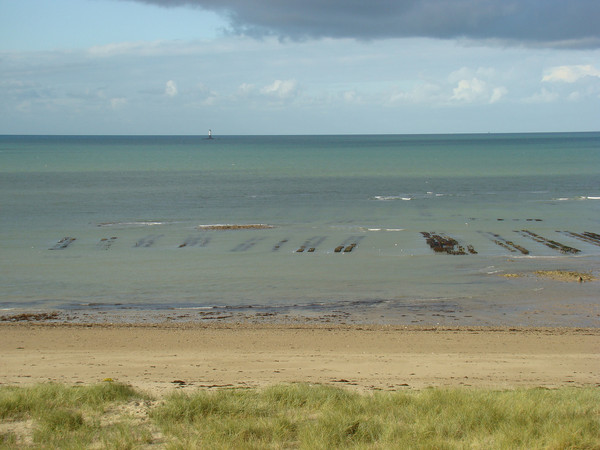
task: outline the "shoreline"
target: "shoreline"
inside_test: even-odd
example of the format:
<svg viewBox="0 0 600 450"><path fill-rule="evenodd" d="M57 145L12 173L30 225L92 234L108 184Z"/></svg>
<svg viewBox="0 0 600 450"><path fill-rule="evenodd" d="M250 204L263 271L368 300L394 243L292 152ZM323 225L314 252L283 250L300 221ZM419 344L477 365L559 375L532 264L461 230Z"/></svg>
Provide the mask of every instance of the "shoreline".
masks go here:
<svg viewBox="0 0 600 450"><path fill-rule="evenodd" d="M566 299L559 301L550 299L541 305L544 290L534 297L485 302L476 298L468 299L404 299L397 301L382 299L375 299L360 301L340 301L287 304L250 304L214 306L203 306L163 304L92 304L65 308L55 307L19 308L15 307L0 309L0 323L27 323L126 324L196 323L200 324L235 323L296 325L301 324L316 325L321 324L326 325L448 327L563 328L600 328L600 304L592 297L582 298L578 301ZM560 281L556 283L580 286L589 282L568 282Z"/></svg>
<svg viewBox="0 0 600 450"><path fill-rule="evenodd" d="M43 382L56 382L68 384L94 384L110 378L159 395L176 390L266 387L278 383L301 382L342 386L363 391L380 390L422 389L429 387L456 387L510 389L525 387L600 386L600 328L541 327L431 326L286 323L208 323L191 322L169 323L85 323L40 322L36 323L0 323L0 351L2 355L0 385L27 385Z"/></svg>

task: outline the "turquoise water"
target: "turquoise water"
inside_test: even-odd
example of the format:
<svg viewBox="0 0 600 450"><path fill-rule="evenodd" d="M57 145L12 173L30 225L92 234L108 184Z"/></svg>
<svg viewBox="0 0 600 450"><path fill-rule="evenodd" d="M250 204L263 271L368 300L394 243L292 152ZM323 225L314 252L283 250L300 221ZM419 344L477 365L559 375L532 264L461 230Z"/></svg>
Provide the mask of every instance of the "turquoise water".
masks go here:
<svg viewBox="0 0 600 450"><path fill-rule="evenodd" d="M225 136L212 140L195 137L0 136L0 212L2 261L0 303L2 309L116 310L231 309L307 314L337 311L352 314L353 320L414 323L440 320L464 323L598 324L598 283L568 284L528 277L509 279L497 274L557 269L599 272L600 246L567 233L600 232L600 133L551 134L380 136ZM444 233L478 252L460 256L433 253L420 232ZM520 229L580 250L577 254L564 254L524 235ZM274 228L245 230L211 230L206 224L268 224ZM490 232L528 249L529 255L513 252L493 242ZM52 251L64 237L76 238L67 247ZM352 252L335 252L335 247L357 243Z"/></svg>

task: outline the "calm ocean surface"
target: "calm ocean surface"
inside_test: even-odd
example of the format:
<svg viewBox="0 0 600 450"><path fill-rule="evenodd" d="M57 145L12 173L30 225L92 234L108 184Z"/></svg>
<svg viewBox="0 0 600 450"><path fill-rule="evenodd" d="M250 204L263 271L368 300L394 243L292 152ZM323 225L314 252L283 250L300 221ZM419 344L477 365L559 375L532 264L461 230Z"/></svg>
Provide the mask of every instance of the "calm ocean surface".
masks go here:
<svg viewBox="0 0 600 450"><path fill-rule="evenodd" d="M87 311L236 311L282 314L348 315L354 321L406 323L566 325L599 326L600 287L598 283L565 283L533 277L507 278L499 274L553 269L600 272L600 244L567 233L600 233L600 133L550 134L314 136L219 136L212 140L195 137L0 136L0 309L7 311L34 310ZM421 232L444 234L478 253L460 255L435 253ZM270 229L214 230L207 226L217 224L268 224ZM565 254L534 239L534 235L581 251ZM493 241L510 242L528 250L528 255L501 245ZM356 245L351 252L335 252L335 248Z"/></svg>

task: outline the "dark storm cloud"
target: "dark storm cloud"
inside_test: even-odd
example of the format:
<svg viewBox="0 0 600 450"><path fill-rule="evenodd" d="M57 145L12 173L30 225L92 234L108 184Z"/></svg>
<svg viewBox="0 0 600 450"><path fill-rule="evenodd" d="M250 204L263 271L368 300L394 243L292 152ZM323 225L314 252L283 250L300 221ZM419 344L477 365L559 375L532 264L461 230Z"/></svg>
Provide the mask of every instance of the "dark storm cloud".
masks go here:
<svg viewBox="0 0 600 450"><path fill-rule="evenodd" d="M229 19L233 31L246 34L271 35L294 39L328 37L339 38L374 39L404 37L426 37L446 39L456 38L501 40L507 43L556 47L600 47L600 1L596 0L133 0L167 7L192 6L225 14Z"/></svg>

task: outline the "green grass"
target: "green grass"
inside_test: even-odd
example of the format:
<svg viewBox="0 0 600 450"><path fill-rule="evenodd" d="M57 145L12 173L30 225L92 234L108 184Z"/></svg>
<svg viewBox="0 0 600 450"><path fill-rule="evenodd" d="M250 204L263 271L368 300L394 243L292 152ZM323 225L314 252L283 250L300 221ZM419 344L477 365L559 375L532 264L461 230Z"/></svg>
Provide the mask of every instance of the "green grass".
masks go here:
<svg viewBox="0 0 600 450"><path fill-rule="evenodd" d="M275 386L264 390L206 392L202 391L193 394L175 393L150 413L156 424L171 440L174 448L202 447L207 448L288 448L393 448L600 448L600 389L580 389L495 391L472 389L433 389L387 393L359 394L331 387L295 384Z"/></svg>
<svg viewBox="0 0 600 450"><path fill-rule="evenodd" d="M3 387L0 391L0 419L10 418L17 419L27 416L41 414L57 408L78 408L84 406L88 409L96 410L101 409L109 403L119 401L126 401L133 398L141 398L140 394L129 386L118 383L107 382L91 386L73 387L52 383L40 384L29 388L11 387Z"/></svg>
<svg viewBox="0 0 600 450"><path fill-rule="evenodd" d="M132 448L138 443L148 442L152 439L147 431L137 429L128 414L120 414L109 422L103 421L110 413L110 407L129 402L140 402L148 400L147 396L142 395L130 387L119 383L106 383L90 386L69 387L61 384L48 383L29 387L0 387L0 422L11 430L0 433L0 448L42 447L47 448L86 448L95 443L103 443L118 448ZM120 445L131 441L132 445ZM29 422L33 424L29 427L25 426Z"/></svg>
<svg viewBox="0 0 600 450"><path fill-rule="evenodd" d="M347 448L373 449L388 448L440 449L487 448L600 449L600 388L525 389L501 391L478 389L428 389L417 391L379 392L362 394L329 386L301 384L278 385L263 389L176 392L154 402L127 386L116 383L104 383L95 386L73 387L51 384L26 388L0 387L0 420L4 425L30 421L32 432L24 437L23 431L0 428L0 448L40 447L85 448L93 445L99 448L139 448L149 444L157 444L159 448L301 448L314 449ZM128 405L144 407L144 415L132 417Z"/></svg>

